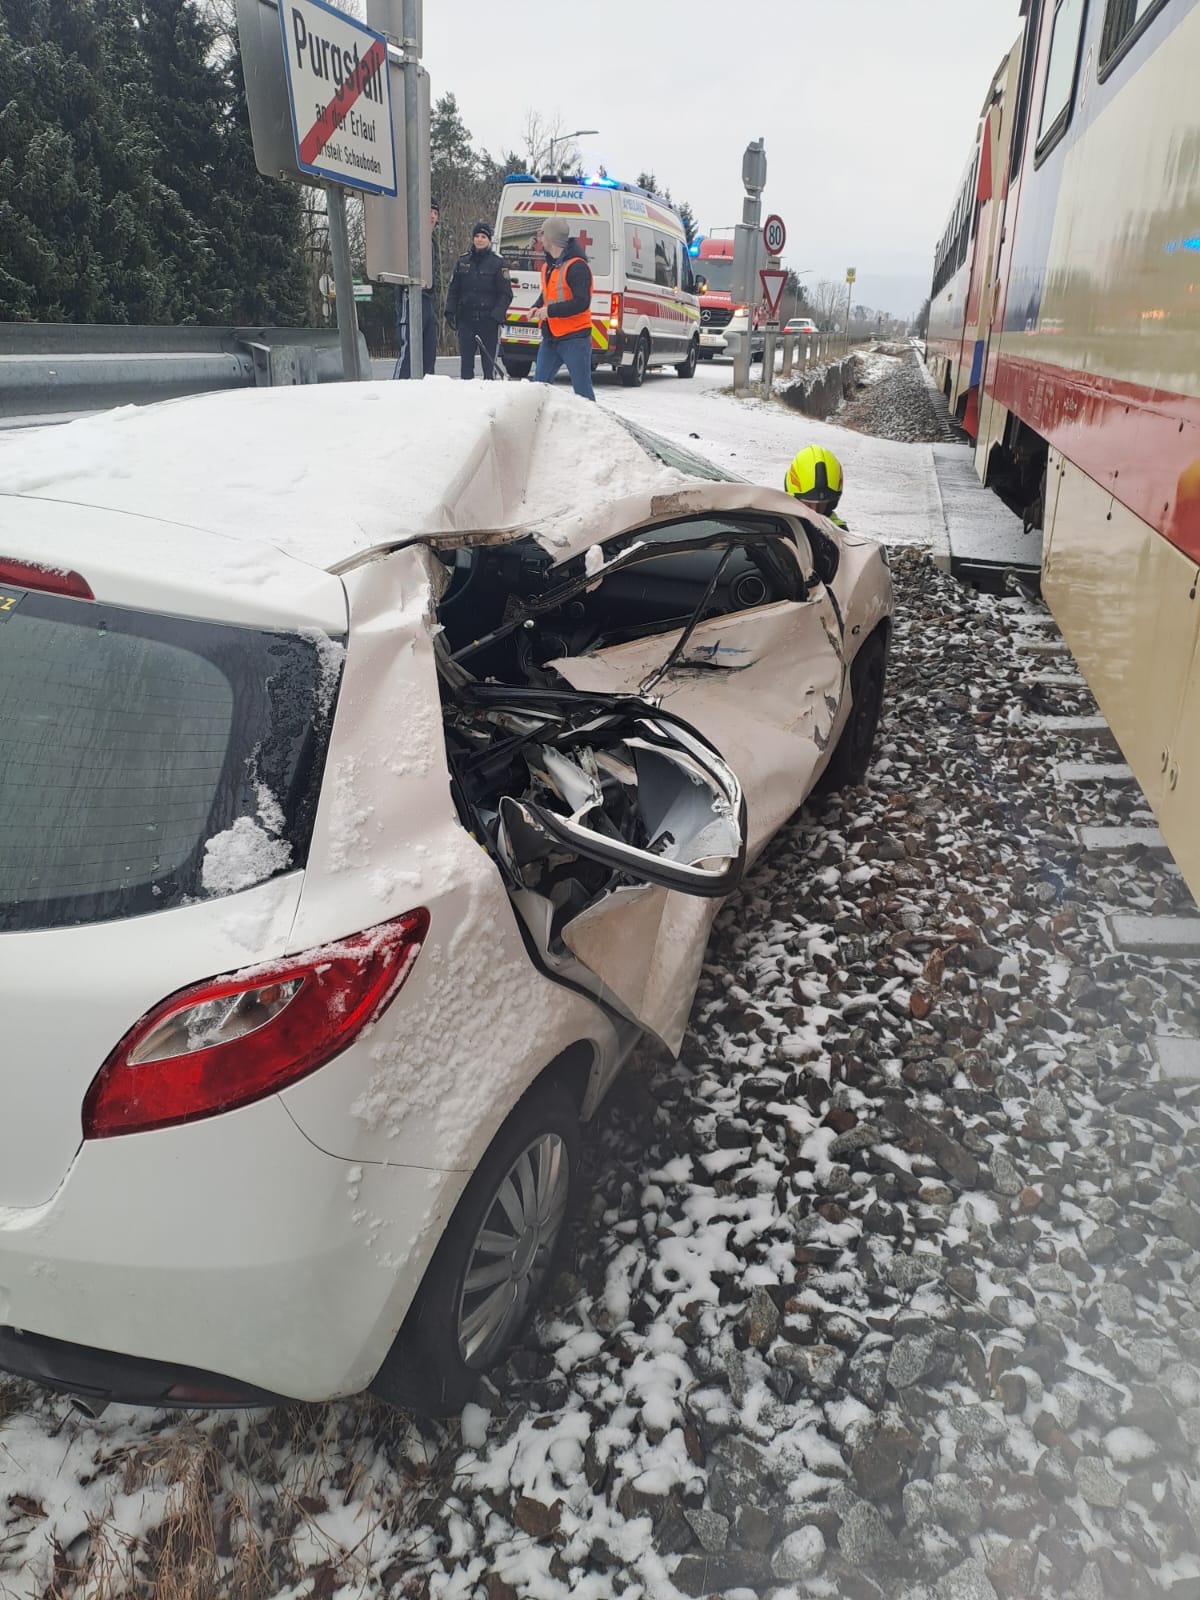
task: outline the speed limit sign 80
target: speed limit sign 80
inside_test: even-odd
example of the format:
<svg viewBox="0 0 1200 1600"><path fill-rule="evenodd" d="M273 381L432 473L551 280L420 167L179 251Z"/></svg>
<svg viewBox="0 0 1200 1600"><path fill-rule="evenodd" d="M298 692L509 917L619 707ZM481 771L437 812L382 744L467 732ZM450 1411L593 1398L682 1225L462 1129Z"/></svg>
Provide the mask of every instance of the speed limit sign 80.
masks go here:
<svg viewBox="0 0 1200 1600"><path fill-rule="evenodd" d="M782 253L786 243L786 230L782 218L776 214L771 214L766 220L763 227L763 240L769 254L777 256Z"/></svg>

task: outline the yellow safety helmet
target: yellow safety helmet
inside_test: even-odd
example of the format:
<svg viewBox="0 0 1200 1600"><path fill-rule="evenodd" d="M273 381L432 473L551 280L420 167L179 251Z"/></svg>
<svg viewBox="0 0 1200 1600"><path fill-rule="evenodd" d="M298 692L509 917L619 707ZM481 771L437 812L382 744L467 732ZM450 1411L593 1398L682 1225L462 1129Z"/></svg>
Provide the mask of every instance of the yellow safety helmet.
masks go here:
<svg viewBox="0 0 1200 1600"><path fill-rule="evenodd" d="M843 476L840 462L832 452L820 447L810 445L797 453L788 470L785 479L785 492L805 501L823 514L828 515L834 511L840 499L843 487Z"/></svg>

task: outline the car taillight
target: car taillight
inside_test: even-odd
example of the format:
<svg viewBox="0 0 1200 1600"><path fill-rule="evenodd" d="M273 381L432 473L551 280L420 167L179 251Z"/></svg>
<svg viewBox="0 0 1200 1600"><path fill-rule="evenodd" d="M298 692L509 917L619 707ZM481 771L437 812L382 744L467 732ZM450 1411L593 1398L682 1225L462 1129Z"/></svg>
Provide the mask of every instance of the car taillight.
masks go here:
<svg viewBox="0 0 1200 1600"><path fill-rule="evenodd" d="M613 293L611 297L610 318L609 323L610 329L618 330L621 325L623 303L621 293Z"/></svg>
<svg viewBox="0 0 1200 1600"><path fill-rule="evenodd" d="M228 974L182 989L153 1008L123 1038L94 1079L83 1102L83 1135L94 1139L181 1124L245 1105L290 1085L339 1054L384 1011L409 974L429 929L429 914L424 908L346 939L266 966Z"/></svg>
<svg viewBox="0 0 1200 1600"><path fill-rule="evenodd" d="M94 593L85 579L75 571L51 568L35 563L0 557L0 582L26 589L94 601Z"/></svg>

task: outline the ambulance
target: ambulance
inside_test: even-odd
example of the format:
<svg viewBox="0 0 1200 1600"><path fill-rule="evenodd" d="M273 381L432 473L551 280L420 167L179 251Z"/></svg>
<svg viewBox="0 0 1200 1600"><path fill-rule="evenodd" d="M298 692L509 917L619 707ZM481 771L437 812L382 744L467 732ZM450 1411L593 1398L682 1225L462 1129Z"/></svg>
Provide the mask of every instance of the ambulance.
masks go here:
<svg viewBox="0 0 1200 1600"><path fill-rule="evenodd" d="M541 226L551 215L565 218L586 255L593 273L592 328L592 367L613 370L626 386L640 386L649 367L673 366L681 378L693 378L700 353L700 308L684 228L675 211L640 187L604 178L563 181L520 175L506 179L496 222L494 243L510 269L514 297L501 333L501 355L510 377L523 378L532 372L541 332L531 313L541 291L540 275L544 257L536 241Z"/></svg>

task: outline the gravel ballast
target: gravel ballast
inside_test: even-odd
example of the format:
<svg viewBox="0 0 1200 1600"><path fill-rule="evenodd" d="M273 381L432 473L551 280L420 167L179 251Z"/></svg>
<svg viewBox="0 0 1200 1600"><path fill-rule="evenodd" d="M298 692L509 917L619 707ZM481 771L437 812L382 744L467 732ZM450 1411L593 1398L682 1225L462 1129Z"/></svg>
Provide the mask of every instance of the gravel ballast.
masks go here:
<svg viewBox="0 0 1200 1600"><path fill-rule="evenodd" d="M911 442L940 442L954 436L952 429L938 412L932 392L914 349L889 345L855 356L858 391L847 399L833 418L839 425L881 438Z"/></svg>

